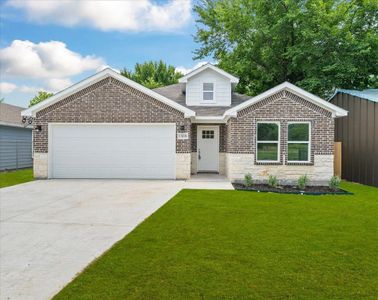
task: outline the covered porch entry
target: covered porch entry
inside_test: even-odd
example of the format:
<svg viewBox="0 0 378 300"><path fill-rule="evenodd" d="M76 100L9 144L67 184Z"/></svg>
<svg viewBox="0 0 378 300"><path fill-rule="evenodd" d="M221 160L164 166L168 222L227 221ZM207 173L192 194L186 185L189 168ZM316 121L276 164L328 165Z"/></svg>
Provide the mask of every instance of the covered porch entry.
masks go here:
<svg viewBox="0 0 378 300"><path fill-rule="evenodd" d="M225 175L225 161L224 140L225 124L192 124L192 140L191 171L192 174L216 174Z"/></svg>

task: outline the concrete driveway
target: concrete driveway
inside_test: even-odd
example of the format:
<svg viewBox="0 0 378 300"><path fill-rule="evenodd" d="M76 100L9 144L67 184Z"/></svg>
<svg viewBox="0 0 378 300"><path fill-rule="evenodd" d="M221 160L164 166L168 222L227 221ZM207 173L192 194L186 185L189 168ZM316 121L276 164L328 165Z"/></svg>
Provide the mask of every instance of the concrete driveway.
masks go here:
<svg viewBox="0 0 378 300"><path fill-rule="evenodd" d="M46 180L37 181L6 188L0 190L1 210L0 218L1 222L0 232L1 236L0 255L1 259L0 266L1 270L0 299L49 299L71 280L78 273L97 257L123 237L184 187L185 181L141 181L119 180Z"/></svg>

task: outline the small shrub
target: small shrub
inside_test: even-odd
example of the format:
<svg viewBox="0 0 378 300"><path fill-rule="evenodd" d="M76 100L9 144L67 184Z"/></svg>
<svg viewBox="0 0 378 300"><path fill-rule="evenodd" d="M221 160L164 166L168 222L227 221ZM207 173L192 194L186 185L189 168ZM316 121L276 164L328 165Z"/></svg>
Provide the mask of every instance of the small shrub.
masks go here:
<svg viewBox="0 0 378 300"><path fill-rule="evenodd" d="M248 174L245 174L244 179L244 184L247 188L248 187L252 186L253 182L252 175L250 173L246 173Z"/></svg>
<svg viewBox="0 0 378 300"><path fill-rule="evenodd" d="M309 180L307 176L308 175L303 175L301 176L300 176L297 182L297 187L302 190L304 190L305 189L307 185Z"/></svg>
<svg viewBox="0 0 378 300"><path fill-rule="evenodd" d="M337 190L339 188L341 181L341 179L337 176L332 176L330 180L329 181L329 187L333 190Z"/></svg>
<svg viewBox="0 0 378 300"><path fill-rule="evenodd" d="M278 185L278 181L276 176L270 175L269 176L268 180L268 184L271 188L272 187L276 188Z"/></svg>

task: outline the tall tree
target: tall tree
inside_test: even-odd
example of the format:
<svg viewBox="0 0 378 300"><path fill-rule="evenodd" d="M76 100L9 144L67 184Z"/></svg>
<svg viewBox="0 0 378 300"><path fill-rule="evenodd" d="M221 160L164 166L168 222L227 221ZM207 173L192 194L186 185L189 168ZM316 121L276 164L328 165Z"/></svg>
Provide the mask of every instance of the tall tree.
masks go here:
<svg viewBox="0 0 378 300"><path fill-rule="evenodd" d="M202 58L212 55L219 63L220 67L240 77L239 91L253 96L284 81L296 84L322 97L327 97L336 88L360 89L378 86L378 1L374 0L274 0L268 1L246 0L201 0L194 8L197 15L197 31L194 39L202 45L195 52L195 58Z"/></svg>
<svg viewBox="0 0 378 300"><path fill-rule="evenodd" d="M39 91L37 95L31 99L29 103L29 107L30 107L45 100L50 97L54 95L53 94L45 91Z"/></svg>
<svg viewBox="0 0 378 300"><path fill-rule="evenodd" d="M168 65L161 60L159 61L149 61L142 63L137 63L134 68L134 70L129 70L125 68L121 71L122 75L139 83L149 88L155 88L171 84L177 83L182 74L176 71L174 66Z"/></svg>

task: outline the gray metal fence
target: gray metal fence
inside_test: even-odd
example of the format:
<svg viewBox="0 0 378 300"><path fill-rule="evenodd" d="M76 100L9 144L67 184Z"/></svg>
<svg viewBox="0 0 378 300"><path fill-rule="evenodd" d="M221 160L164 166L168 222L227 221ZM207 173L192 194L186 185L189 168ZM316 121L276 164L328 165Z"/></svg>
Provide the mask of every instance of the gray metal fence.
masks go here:
<svg viewBox="0 0 378 300"><path fill-rule="evenodd" d="M0 170L7 170L25 168L33 166L32 153L32 145L31 130L26 129L22 128L15 128L3 126L0 126Z"/></svg>
<svg viewBox="0 0 378 300"><path fill-rule="evenodd" d="M27 168L32 166L32 158L31 154L32 144L25 141L8 141L0 140L0 170L11 169Z"/></svg>

